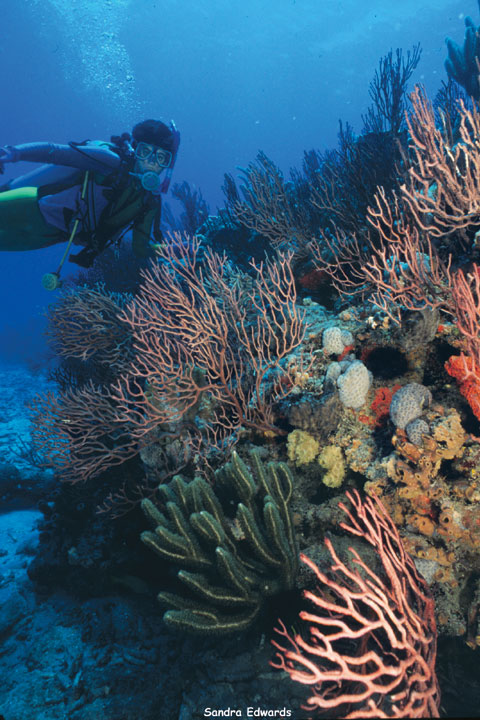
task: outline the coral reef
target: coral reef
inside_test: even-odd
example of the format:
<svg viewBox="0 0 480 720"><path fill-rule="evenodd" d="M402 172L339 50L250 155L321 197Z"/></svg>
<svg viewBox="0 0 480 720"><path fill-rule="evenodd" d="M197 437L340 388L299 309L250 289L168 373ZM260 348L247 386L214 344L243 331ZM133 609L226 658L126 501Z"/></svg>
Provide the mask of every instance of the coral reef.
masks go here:
<svg viewBox="0 0 480 720"><path fill-rule="evenodd" d="M335 424L331 425L321 413L312 413L311 408L339 397L335 379L331 379L331 369L341 364L329 362L323 351L322 331L311 339L313 354L318 350L311 380L298 396L289 396L289 417L308 432L311 447L316 439L321 449L309 458L310 462L297 466L297 480L292 507L301 517L298 530L301 547L309 553L327 528L334 532L336 515L329 494L335 489L324 485L324 472L319 465L319 457L335 446L338 456L331 466L345 487L363 486L367 493L375 492L385 505L399 529L403 542L434 590L439 630L443 634L465 637L472 645L478 635L477 616L472 619L475 607L471 590L480 567L480 523L476 525L474 505L480 472L480 457L475 442L465 430L465 406L461 407L459 392L447 383L441 357L436 363L436 373L427 385L422 381L429 369L429 357L435 357L436 347L448 357L453 349L446 342L456 339L450 324L440 325L427 353L411 349L404 353L401 334L390 324L372 324L370 316L348 308L342 316L348 318L346 325L355 338L357 351L372 370L372 383L360 408L346 408L341 402ZM385 382L385 363L391 371ZM403 358L401 363L390 362L396 358ZM319 380L322 396L317 397Z"/></svg>
<svg viewBox="0 0 480 720"><path fill-rule="evenodd" d="M37 446L65 484L41 504L43 563L35 559L29 573L39 586L58 583L84 591L96 573L98 591L108 590L111 572L122 586L150 591L158 562L163 562L160 600L168 628L202 636L188 639L202 647L209 636L237 633L245 648L256 632L269 633L272 607L288 605L286 624L297 622L298 589L312 588L312 570L326 592L308 594L319 613L300 616L312 624L292 640L285 627L281 630L280 665L299 681L324 682L311 703L376 716L425 716L438 714L438 689L434 674L435 618L442 640L460 639L469 650L480 646L480 423L480 244L479 240L480 114L476 105L458 103L440 117L419 87L408 102L404 88L421 55L418 47L405 56L399 51L383 58L370 89L372 101L361 136L341 124L338 151L305 153L302 169L287 176L262 152L242 172L239 190L231 176L225 176L226 206L211 218L200 193L184 184L174 189L185 210L181 222L199 235L171 235L147 272L120 285L124 295L93 285L69 290L48 313L54 350L64 360L56 376L62 392L33 402ZM457 82L477 91L471 65L478 55L475 26L469 19L463 51L450 40L447 67ZM101 509L133 510L131 522L121 517L114 530L95 507L104 499ZM349 525L342 524L337 497L345 492L355 502ZM142 557L142 578L132 577L132 557ZM314 662L325 653L336 676ZM298 548L309 556L308 569L298 567ZM144 519L138 501L153 527L138 538ZM345 561L347 542L353 546L354 570ZM370 545L362 555L356 553L363 537ZM14 475L8 476L8 493L14 491ZM128 535L128 552L118 539Z"/></svg>

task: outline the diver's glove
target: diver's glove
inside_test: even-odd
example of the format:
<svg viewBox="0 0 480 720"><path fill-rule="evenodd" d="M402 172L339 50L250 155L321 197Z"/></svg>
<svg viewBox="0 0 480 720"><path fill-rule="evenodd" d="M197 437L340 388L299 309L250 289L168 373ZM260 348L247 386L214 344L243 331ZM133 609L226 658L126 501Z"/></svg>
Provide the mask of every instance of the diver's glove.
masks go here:
<svg viewBox="0 0 480 720"><path fill-rule="evenodd" d="M19 158L19 154L15 147L7 145L7 146L0 147L0 173L3 174L4 170L4 163L12 162L16 162Z"/></svg>

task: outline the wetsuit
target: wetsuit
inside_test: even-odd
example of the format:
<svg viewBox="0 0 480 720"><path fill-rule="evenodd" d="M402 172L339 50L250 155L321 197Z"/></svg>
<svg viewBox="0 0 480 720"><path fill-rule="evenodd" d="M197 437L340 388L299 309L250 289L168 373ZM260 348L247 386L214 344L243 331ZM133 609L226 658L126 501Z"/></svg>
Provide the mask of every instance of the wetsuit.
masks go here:
<svg viewBox="0 0 480 720"><path fill-rule="evenodd" d="M0 250L32 250L63 242L68 239L76 218L80 220L74 240L74 244L86 246L82 251L69 259L87 268L103 249L120 238L128 228L132 228L132 246L137 255L148 255L150 241L160 242L162 238L160 228L161 202L159 196L146 191L137 180L129 175L134 160L123 160L108 142L89 142L80 145L60 145L48 143L30 143L8 148L13 154L13 160L46 163L41 168L9 182L0 189ZM81 197L87 170L88 176L84 198Z"/></svg>

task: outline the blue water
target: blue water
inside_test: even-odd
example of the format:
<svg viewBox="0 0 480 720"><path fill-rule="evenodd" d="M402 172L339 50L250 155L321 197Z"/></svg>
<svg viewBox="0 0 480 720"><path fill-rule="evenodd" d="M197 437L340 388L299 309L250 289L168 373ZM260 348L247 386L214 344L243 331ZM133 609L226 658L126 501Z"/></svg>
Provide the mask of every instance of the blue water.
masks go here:
<svg viewBox="0 0 480 720"><path fill-rule="evenodd" d="M174 118L183 136L174 181L186 180L201 188L213 211L222 201L221 186L224 174L249 163L260 148L284 170L300 165L304 149L335 147L339 119L350 122L359 133L362 127L361 117L369 105L368 86L381 56L398 47L407 50L420 41L424 55L412 81L424 83L431 97L446 77L444 67L446 34L461 42L465 13L479 21L476 0L247 0L7 0L2 0L0 61L2 114L0 145L42 140L59 141L108 138L146 117ZM34 364L43 362L43 309L52 297L39 285L42 273L55 269L63 251L58 247L29 253L3 253L0 258L3 280L0 284L0 359L23 360ZM25 164L9 168L7 178L30 168Z"/></svg>

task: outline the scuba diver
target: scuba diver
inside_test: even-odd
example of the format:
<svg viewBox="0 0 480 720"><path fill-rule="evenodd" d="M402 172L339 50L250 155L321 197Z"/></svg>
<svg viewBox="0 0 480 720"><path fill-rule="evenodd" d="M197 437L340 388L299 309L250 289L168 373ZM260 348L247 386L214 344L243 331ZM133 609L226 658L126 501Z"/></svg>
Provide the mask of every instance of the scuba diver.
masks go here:
<svg viewBox="0 0 480 720"><path fill-rule="evenodd" d="M90 267L95 259L106 247L119 243L128 230L132 228L132 248L137 256L146 257L151 254L156 243L163 242L160 228L161 208L161 194L167 192L180 143L180 135L172 120L168 125L158 120L146 120L135 125L132 132L112 137L110 142L92 141L62 145L43 142L0 147L0 174L4 171L4 163L23 161L45 163L41 167L0 187L0 250L12 251L33 250L68 241L67 248L56 272L45 274L42 283L49 290L60 286L60 272L72 244L84 246L80 252L69 256L69 260L85 268Z"/></svg>

